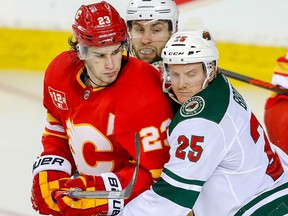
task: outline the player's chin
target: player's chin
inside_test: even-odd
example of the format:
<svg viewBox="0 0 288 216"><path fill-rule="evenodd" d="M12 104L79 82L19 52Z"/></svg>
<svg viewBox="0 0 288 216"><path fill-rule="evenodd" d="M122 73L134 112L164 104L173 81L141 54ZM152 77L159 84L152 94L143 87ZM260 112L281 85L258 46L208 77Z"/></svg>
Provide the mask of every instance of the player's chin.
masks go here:
<svg viewBox="0 0 288 216"><path fill-rule="evenodd" d="M113 76L108 76L104 78L106 79L102 79L102 84L99 86L107 86L113 83L117 80L117 75Z"/></svg>
<svg viewBox="0 0 288 216"><path fill-rule="evenodd" d="M156 57L155 55L151 56L153 55L140 55L139 58L141 60L150 64L151 64L155 61Z"/></svg>
<svg viewBox="0 0 288 216"><path fill-rule="evenodd" d="M186 102L191 96L179 94L176 94L176 96L180 104L182 104Z"/></svg>
<svg viewBox="0 0 288 216"><path fill-rule="evenodd" d="M107 81L108 85L115 82L117 80L117 76L112 76L114 77L110 77Z"/></svg>

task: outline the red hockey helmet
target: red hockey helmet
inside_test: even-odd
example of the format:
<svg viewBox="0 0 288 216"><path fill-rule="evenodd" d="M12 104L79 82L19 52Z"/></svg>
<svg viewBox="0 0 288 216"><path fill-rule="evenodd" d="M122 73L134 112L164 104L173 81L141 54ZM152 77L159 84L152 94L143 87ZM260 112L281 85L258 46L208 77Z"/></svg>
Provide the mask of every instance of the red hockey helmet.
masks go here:
<svg viewBox="0 0 288 216"><path fill-rule="evenodd" d="M101 1L103 2L87 5L82 5L76 13L75 18L75 22L72 26L74 33L75 37L79 43L83 46L104 46L116 44L121 43L126 40L128 36L127 29L124 19L122 18L114 7L105 1Z"/></svg>

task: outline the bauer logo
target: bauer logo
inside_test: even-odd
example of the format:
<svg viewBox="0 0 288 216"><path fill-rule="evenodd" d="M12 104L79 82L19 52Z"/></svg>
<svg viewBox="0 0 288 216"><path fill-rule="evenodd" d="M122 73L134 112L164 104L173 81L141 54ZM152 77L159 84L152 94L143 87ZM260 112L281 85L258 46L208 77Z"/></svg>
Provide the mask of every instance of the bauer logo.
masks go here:
<svg viewBox="0 0 288 216"><path fill-rule="evenodd" d="M205 102L203 98L199 96L194 96L186 101L182 106L180 110L181 115L184 117L188 117L193 116L198 114L203 110L205 106Z"/></svg>
<svg viewBox="0 0 288 216"><path fill-rule="evenodd" d="M34 170L40 166L55 165L63 166L64 160L62 158L54 157L42 157L38 159L33 165L33 170Z"/></svg>
<svg viewBox="0 0 288 216"><path fill-rule="evenodd" d="M64 110L68 110L68 107L65 93L54 89L50 87L48 87L49 93L53 102L57 108L58 107L60 109Z"/></svg>

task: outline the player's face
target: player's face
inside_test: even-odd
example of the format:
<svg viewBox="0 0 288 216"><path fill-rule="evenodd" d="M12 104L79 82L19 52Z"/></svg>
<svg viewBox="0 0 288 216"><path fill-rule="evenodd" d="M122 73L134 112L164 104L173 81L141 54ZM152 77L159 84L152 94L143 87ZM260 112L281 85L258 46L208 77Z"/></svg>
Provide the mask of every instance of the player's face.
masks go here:
<svg viewBox="0 0 288 216"><path fill-rule="evenodd" d="M152 63L161 57L161 53L166 43L169 39L171 35L168 27L168 23L166 21L152 20L145 20L141 21L132 21L132 27L130 31L130 35L132 40L132 44L133 50L137 58L148 63Z"/></svg>
<svg viewBox="0 0 288 216"><path fill-rule="evenodd" d="M87 51L87 56L89 56L89 58L85 59L85 67L87 68L87 72L90 78L93 82L91 82L91 86L94 87L101 87L106 86L112 83L116 80L118 75L121 68L121 63L122 57L123 47L120 43L115 45L100 47L89 47Z"/></svg>
<svg viewBox="0 0 288 216"><path fill-rule="evenodd" d="M182 104L188 99L190 98L202 90L202 85L206 77L206 73L204 73L201 63L196 63L194 64L174 64L168 65L169 73L170 71L171 82L172 88L179 102Z"/></svg>

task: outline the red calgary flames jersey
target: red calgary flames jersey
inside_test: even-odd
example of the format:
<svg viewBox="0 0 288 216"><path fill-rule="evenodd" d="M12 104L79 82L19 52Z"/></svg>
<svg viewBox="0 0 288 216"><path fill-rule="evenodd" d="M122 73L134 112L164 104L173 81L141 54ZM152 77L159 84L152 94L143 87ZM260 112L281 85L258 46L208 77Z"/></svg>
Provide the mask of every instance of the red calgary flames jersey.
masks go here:
<svg viewBox="0 0 288 216"><path fill-rule="evenodd" d="M149 187L152 182L160 176L164 163L168 161L169 157L166 139L166 131L173 115L168 99L162 92L158 71L146 63L132 57L126 62L118 76L117 81L107 87L94 89L86 86L80 78L83 66L83 61L78 60L76 52L68 51L62 53L53 60L46 70L44 82L44 105L47 110L47 121L42 140L44 148L42 155L52 154L64 157L70 161L73 167L73 172L77 169L81 174L96 175L107 172L115 172L123 183L121 187L126 187L130 180L135 167L131 161L135 156L135 132L139 132L141 140L141 152L140 169L136 185L140 187L136 193L141 192Z"/></svg>

